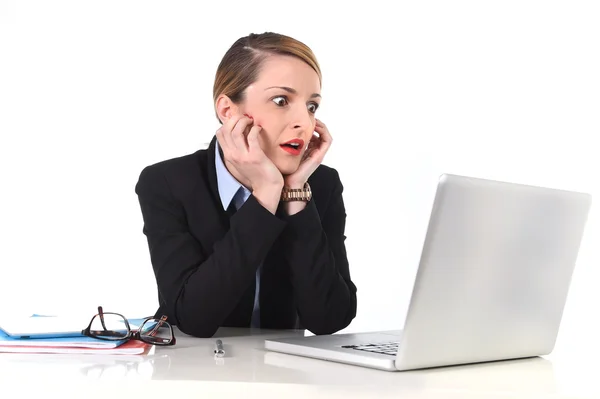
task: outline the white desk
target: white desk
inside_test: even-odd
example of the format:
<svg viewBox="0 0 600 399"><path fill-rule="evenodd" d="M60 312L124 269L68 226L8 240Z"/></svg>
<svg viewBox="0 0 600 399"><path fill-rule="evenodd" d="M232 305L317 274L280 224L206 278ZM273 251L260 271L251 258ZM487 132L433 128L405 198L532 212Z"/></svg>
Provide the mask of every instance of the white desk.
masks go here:
<svg viewBox="0 0 600 399"><path fill-rule="evenodd" d="M557 350L547 358L540 358L406 372L388 372L264 351L262 342L266 336L305 335L298 331L264 332L241 329L221 329L217 334L223 341L227 356L217 361L212 354L215 339L201 339L189 337L177 332L178 341L176 347L156 348L147 356L45 355L0 353L0 380L3 393L10 393L13 388L18 389L19 397L27 393L38 394L40 398L55 397L101 398L110 399L117 397L137 398L238 397L248 398L326 397L344 397L481 398L520 397L527 398L550 397L600 397L600 384L595 383L600 376L600 369L593 355L588 353L585 345L576 343L561 351Z"/></svg>

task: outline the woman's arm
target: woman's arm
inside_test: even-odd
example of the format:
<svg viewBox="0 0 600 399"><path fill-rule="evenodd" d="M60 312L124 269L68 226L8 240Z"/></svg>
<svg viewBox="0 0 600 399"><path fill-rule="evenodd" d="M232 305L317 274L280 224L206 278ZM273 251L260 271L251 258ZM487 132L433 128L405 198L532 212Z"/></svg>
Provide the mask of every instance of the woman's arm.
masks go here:
<svg viewBox="0 0 600 399"><path fill-rule="evenodd" d="M336 170L330 169L332 176L328 180L334 186L326 212L321 220L313 200L309 201L304 209L286 218L288 225L283 236L286 256L290 266L295 297L301 325L315 334L331 334L348 326L355 316L357 306L356 287L351 280L345 245L345 229L346 213L342 196L343 186Z"/></svg>
<svg viewBox="0 0 600 399"><path fill-rule="evenodd" d="M257 269L284 228L286 223L267 210L251 195L246 202L231 219L230 229L221 240L216 243L212 254L206 255L197 241L189 232L185 212L180 202L173 197L167 180L159 167L146 167L141 174L136 188L144 222L143 232L147 237L151 259L159 291L166 304L168 315L174 317L179 329L185 333L200 337L211 337L237 304L248 286L254 278Z"/></svg>

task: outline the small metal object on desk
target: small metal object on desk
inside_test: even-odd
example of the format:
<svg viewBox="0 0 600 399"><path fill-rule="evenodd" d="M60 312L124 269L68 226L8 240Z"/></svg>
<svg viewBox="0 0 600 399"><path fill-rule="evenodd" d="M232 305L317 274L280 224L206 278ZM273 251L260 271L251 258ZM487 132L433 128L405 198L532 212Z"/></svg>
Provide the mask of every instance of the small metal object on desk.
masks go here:
<svg viewBox="0 0 600 399"><path fill-rule="evenodd" d="M219 339L217 339L214 351L215 357L217 357L221 358L225 356L225 352L223 348L223 344L221 340Z"/></svg>

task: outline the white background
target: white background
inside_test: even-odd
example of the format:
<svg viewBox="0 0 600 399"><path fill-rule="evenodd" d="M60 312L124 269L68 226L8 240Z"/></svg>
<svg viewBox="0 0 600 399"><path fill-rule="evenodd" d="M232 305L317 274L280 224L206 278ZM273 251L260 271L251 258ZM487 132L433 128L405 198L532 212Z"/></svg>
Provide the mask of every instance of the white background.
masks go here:
<svg viewBox="0 0 600 399"><path fill-rule="evenodd" d="M358 288L358 315L348 330L372 330L402 327L439 174L448 172L600 194L596 141L600 126L600 7L594 1L490 1L336 2L227 1L221 5L197 1L0 1L0 310L2 317L15 313L94 313L97 305L135 317L151 315L157 308L156 288L134 187L143 166L196 151L209 141L218 125L212 108L212 81L220 59L235 40L252 32L274 31L292 36L308 44L316 53L324 72L320 118L328 125L335 141L324 163L337 168L344 183L347 212L347 244L352 276ZM561 331L569 331L573 340L592 335L598 313L599 213L593 205L576 269Z"/></svg>

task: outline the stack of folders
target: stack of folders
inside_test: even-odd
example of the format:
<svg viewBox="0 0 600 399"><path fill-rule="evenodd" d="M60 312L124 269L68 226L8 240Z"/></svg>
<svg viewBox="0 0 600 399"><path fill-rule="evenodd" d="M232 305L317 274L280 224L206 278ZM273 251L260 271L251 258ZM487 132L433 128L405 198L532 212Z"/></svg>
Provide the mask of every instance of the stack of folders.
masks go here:
<svg viewBox="0 0 600 399"><path fill-rule="evenodd" d="M63 354L97 354L110 355L121 354L136 355L148 353L151 345L135 340L106 341L85 336L82 332L87 326L86 322L77 317L73 318L41 316L34 315L30 317L20 317L0 318L0 353L40 353ZM135 320L130 320L131 328L136 328Z"/></svg>

